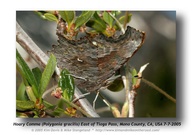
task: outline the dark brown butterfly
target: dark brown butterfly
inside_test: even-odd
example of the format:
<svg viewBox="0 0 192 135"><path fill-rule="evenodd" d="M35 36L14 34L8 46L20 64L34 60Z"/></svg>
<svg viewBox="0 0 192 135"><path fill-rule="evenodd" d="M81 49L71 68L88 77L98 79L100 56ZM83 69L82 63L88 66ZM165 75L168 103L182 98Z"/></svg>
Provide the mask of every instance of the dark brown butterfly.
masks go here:
<svg viewBox="0 0 192 135"><path fill-rule="evenodd" d="M123 64L127 62L129 58L131 58L134 53L140 48L144 41L145 37L145 33L137 30L129 26L127 28L125 34L119 36L118 38L106 37L100 34L93 37L91 36L86 36L78 40L70 40L64 37L62 33L63 32L62 28L58 24L57 34L59 39L58 41L58 45L53 45L53 49L50 52L54 54L57 59L58 67L62 69L65 68L75 77L75 85L80 89L88 91L93 91L98 90L102 87L106 87L106 80L113 76L118 69L122 67ZM79 77L84 79L77 78Z"/></svg>

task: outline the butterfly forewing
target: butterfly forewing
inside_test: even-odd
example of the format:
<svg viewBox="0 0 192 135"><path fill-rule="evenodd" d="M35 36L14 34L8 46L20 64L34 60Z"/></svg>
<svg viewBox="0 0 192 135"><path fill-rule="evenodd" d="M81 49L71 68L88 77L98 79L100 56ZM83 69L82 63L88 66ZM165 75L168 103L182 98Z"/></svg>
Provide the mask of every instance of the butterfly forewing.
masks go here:
<svg viewBox="0 0 192 135"><path fill-rule="evenodd" d="M145 37L145 33L137 30L129 26L128 25L126 32L122 35L117 38L108 38L103 35L96 35L95 37L87 36L84 37L79 40L70 40L64 37L61 33L60 27L58 27L58 35L59 39L58 41L58 45L54 45L52 50L50 52L56 56L58 65L61 69L66 68L71 74L75 76L75 83L79 89L83 89L87 91L94 91L100 89L101 87L105 87L106 83L105 81L115 74L115 71L119 69L141 46L143 44ZM85 79L79 79L78 77L83 78Z"/></svg>

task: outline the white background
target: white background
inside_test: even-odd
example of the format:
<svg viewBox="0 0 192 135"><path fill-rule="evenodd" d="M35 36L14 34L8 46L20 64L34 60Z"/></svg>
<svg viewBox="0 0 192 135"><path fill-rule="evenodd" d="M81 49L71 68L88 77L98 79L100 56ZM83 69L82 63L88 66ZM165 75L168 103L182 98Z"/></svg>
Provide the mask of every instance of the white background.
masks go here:
<svg viewBox="0 0 192 135"><path fill-rule="evenodd" d="M69 9L74 10L134 10L177 10L177 18L179 18L180 25L177 28L177 49L177 70L177 79L182 82L177 83L183 86L177 86L177 91L183 91L182 97L176 96L183 101L177 101L179 105L177 108L182 115L182 118L178 118L182 123L182 127L170 128L162 128L161 131L156 133L157 134L183 134L192 132L191 127L191 116L192 114L191 109L192 97L191 80L192 50L192 44L191 37L192 30L190 24L192 24L191 19L191 5L189 0L157 0L153 1L147 0L85 0L51 0L53 1L45 0L7 0L5 1L1 0L0 5L0 46L1 46L0 53L0 68L1 78L0 85L1 83L0 96L0 132L4 134L12 133L21 134L27 133L28 134L32 134L34 133L29 131L31 130L13 126L13 122L18 122L20 120L15 118L15 86L16 81L15 74L16 67L15 62L16 62L15 53L15 34L16 10L55 10L53 9L61 10L65 10ZM145 132L134 132L136 134L149 134L151 133ZM132 132L121 132L121 134L127 134ZM52 134L45 132L41 134ZM74 132L74 134L79 134L79 132ZM102 132L98 134L107 134ZM82 134L90 134L90 132ZM116 135L120 133L115 132ZM63 133L58 133L59 134L65 134ZM151 134L154 134L152 131Z"/></svg>

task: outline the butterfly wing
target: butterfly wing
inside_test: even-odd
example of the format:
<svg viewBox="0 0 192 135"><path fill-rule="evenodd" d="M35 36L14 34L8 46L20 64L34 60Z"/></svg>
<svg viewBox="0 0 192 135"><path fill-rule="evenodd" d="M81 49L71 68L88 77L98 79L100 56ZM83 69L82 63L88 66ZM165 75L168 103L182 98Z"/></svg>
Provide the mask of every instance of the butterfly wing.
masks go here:
<svg viewBox="0 0 192 135"><path fill-rule="evenodd" d="M76 41L66 39L61 33L57 33L59 38L58 45L54 45L52 50L50 52L56 56L58 65L61 69L66 68L71 74L75 76L75 83L79 89L83 89L87 91L94 91L99 89L105 86L105 81L111 77L115 72L117 70L140 48L143 43L145 38L145 34L133 28L128 26L126 31L124 35L119 36L118 38L108 38L102 35L98 35L94 37L85 37L81 39ZM80 80L78 77L85 78Z"/></svg>

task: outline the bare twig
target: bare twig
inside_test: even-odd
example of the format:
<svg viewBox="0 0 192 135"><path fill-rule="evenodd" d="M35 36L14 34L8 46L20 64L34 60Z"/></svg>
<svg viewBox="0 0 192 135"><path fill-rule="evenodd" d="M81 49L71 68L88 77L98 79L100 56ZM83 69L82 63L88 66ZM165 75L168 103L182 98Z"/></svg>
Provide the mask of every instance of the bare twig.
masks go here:
<svg viewBox="0 0 192 135"><path fill-rule="evenodd" d="M135 111L134 113L136 94L137 94L136 91L136 87L132 86L132 87L131 89L131 84L130 80L131 81L127 74L126 76L122 76L122 78L124 85L126 93L126 95L125 93L126 97L121 113L121 117L127 117L131 118L135 116L134 115Z"/></svg>
<svg viewBox="0 0 192 135"><path fill-rule="evenodd" d="M145 69L149 63L146 64L142 66L141 66L140 70L137 75L138 77L137 82L136 80L135 84L132 84L132 87L128 94L128 98L129 108L128 106L129 110L129 116L130 118L134 117L135 111L135 103L137 92L137 90L140 86L142 75L142 73ZM132 74L131 76L133 76Z"/></svg>
<svg viewBox="0 0 192 135"><path fill-rule="evenodd" d="M25 32L20 26L17 22L16 25L16 40L29 54L40 66L45 67L49 58L48 57L33 41ZM89 102L85 99L80 99L79 101L81 105L82 108L92 117L99 117L99 116L94 110ZM74 96L77 98L81 96L82 94L78 88L77 89L76 87ZM56 68L56 73L59 77L60 73L60 72L58 68Z"/></svg>
<svg viewBox="0 0 192 135"><path fill-rule="evenodd" d="M129 116L127 117L133 118L135 113L135 109L133 108L135 108L135 104L136 94L137 94L135 90L131 90L129 93Z"/></svg>
<svg viewBox="0 0 192 135"><path fill-rule="evenodd" d="M147 84L151 87L153 88L165 96L170 100L175 103L176 103L176 99L171 96L164 91L160 88L151 82L143 78L142 77L142 81Z"/></svg>
<svg viewBox="0 0 192 135"><path fill-rule="evenodd" d="M121 111L121 117L127 117L128 116L129 108L129 100L130 86L129 74L128 73L124 73L126 74L122 76L122 78L125 90L126 94L125 92L125 101Z"/></svg>

